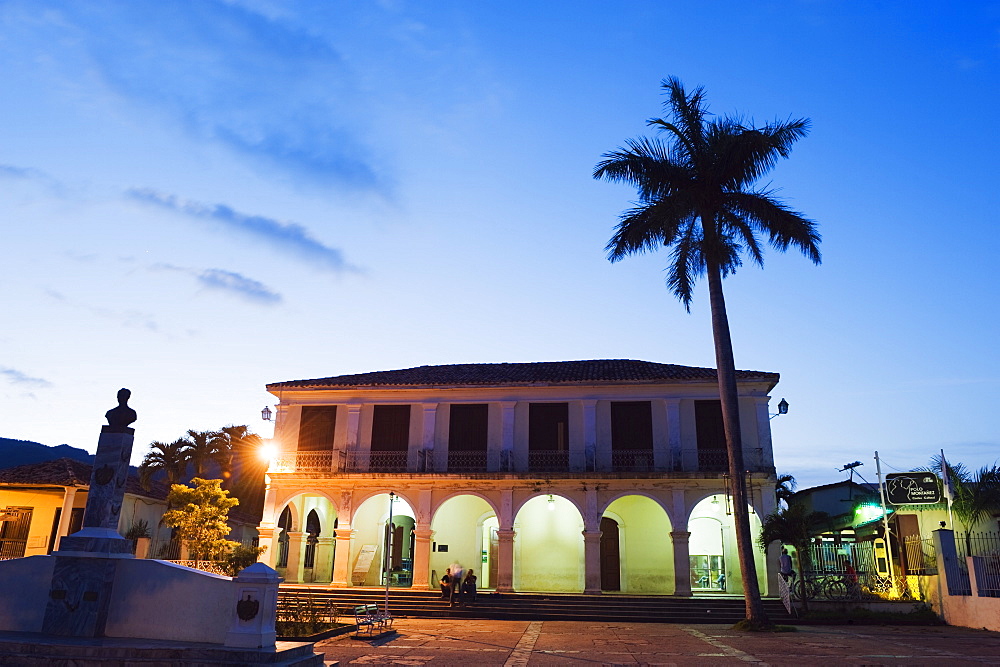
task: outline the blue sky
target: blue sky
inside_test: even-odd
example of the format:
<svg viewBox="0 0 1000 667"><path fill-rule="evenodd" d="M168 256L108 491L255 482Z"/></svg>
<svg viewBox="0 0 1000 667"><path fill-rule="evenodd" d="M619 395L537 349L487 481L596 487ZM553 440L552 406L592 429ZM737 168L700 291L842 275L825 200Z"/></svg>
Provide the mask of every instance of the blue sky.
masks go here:
<svg viewBox="0 0 1000 667"><path fill-rule="evenodd" d="M996 110L1000 101L1000 3L802 2L549 2L545 3L192 1L188 2L9 2L0 5L0 208L4 251L0 269L0 392L5 412L0 435L91 449L118 387L131 387L138 413L136 461L150 442L231 423L247 423L269 436L259 416L267 382L442 363L622 358L714 367L705 285L701 282L689 315L664 287L665 252L608 264L602 249L634 192L590 177L602 154L647 131L644 120L661 114L660 80L671 75L707 89L712 111L771 119L809 116L814 129L768 177L786 201L820 223L824 263L817 268L801 256L768 253L764 271L747 266L726 282L738 368L781 372L774 399L788 398L790 413L772 422L778 468L806 485L834 481L842 464L861 459L865 478L874 478L873 451L878 449L891 470L923 465L938 449L971 466L990 464L1000 455L1000 433L991 415L1000 401L995 231L998 208Z"/></svg>

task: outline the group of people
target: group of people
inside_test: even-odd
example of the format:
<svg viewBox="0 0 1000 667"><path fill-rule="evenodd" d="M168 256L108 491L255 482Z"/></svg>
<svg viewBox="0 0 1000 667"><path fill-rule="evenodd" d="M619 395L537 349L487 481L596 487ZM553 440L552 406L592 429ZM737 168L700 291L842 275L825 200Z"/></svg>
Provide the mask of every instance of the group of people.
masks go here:
<svg viewBox="0 0 1000 667"><path fill-rule="evenodd" d="M446 571L440 581L442 598L449 599L449 606L462 605L475 601L477 594L477 578L472 569L464 570L460 564L454 562Z"/></svg>

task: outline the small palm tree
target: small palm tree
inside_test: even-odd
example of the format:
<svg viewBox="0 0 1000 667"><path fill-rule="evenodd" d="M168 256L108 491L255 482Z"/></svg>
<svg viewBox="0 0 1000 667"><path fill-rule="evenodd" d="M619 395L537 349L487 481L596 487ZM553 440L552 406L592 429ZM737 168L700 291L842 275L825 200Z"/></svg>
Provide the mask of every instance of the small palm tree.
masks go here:
<svg viewBox="0 0 1000 667"><path fill-rule="evenodd" d="M789 474L778 475L775 484L776 497L780 507L783 502L783 507L788 507L791 496L794 495L797 485L795 478Z"/></svg>
<svg viewBox="0 0 1000 667"><path fill-rule="evenodd" d="M169 443L165 443L157 441L152 442L139 467L139 480L143 487L148 489L152 476L158 472L164 472L168 484L179 483L186 475L188 464L188 452L189 442L182 438Z"/></svg>
<svg viewBox="0 0 1000 667"><path fill-rule="evenodd" d="M649 137L627 141L625 147L604 155L593 177L636 186L639 202L623 214L606 249L612 263L631 255L663 248L671 249L667 285L689 311L695 279L703 275L707 278L716 356L717 372L728 455L739 561L745 592L747 620L751 627L767 625L755 569L740 429L736 372L722 280L742 265L742 255L762 266L762 236L778 251L796 247L816 263L820 263L819 238L814 223L776 199L771 190L754 188L754 183L774 166L779 158L787 157L793 144L807 133L809 120L797 119L754 127L734 117L709 118L704 89L699 87L688 93L677 78L669 78L661 83L668 100L663 104L670 119L653 119L648 122L670 137L667 143Z"/></svg>
<svg viewBox="0 0 1000 667"><path fill-rule="evenodd" d="M798 585L804 611L808 611L805 570L810 561L809 548L812 537L829 518L825 512L809 511L802 505L795 504L771 513L764 518L758 542L765 551L772 542L779 541L783 544L791 545L795 549L796 565L799 574Z"/></svg>

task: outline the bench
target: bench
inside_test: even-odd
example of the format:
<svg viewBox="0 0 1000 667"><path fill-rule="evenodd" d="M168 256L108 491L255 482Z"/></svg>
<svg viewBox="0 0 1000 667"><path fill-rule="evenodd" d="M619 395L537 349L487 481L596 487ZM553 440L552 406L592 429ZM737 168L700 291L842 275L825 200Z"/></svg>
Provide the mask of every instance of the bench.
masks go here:
<svg viewBox="0 0 1000 667"><path fill-rule="evenodd" d="M381 633L392 627L393 617L389 614L379 610L377 604L367 604L354 606L354 610L356 629L355 636L359 636L363 632L371 636L377 631Z"/></svg>
<svg viewBox="0 0 1000 667"><path fill-rule="evenodd" d="M354 611L356 628L355 636L359 636L362 632L366 632L370 637L377 628L381 629L381 623L378 618L372 616L369 612L369 605L359 605L354 607Z"/></svg>
<svg viewBox="0 0 1000 667"><path fill-rule="evenodd" d="M376 604L367 604L366 607L369 615L379 621L383 630L392 628L394 617L386 610L380 610Z"/></svg>

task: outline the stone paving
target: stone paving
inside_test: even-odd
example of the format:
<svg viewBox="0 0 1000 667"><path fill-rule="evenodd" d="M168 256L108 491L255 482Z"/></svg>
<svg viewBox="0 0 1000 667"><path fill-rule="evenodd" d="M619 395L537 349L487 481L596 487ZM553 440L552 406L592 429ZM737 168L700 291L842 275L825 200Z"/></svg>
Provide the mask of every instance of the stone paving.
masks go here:
<svg viewBox="0 0 1000 667"><path fill-rule="evenodd" d="M340 665L467 665L478 667L493 665L517 666L552 665L710 665L752 663L763 665L925 665L1000 664L1000 633L945 626L800 626L796 633L742 633L721 625L643 624L572 621L512 621L417 619L397 619L395 632L372 639L344 635L319 642L315 651L325 654L327 662L339 661Z"/></svg>

